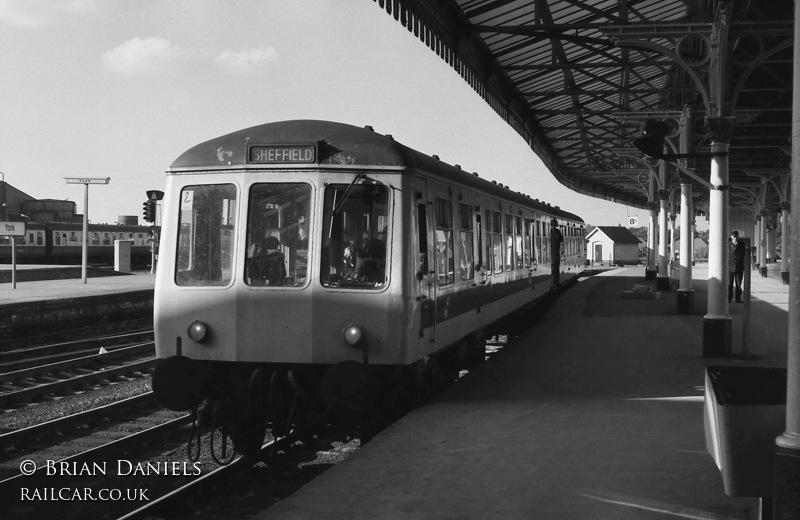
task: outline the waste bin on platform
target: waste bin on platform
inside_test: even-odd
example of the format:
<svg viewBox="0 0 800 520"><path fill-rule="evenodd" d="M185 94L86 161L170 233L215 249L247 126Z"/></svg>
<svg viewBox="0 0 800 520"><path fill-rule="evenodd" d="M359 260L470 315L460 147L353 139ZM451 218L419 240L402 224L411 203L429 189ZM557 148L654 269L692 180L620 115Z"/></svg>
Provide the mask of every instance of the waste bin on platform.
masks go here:
<svg viewBox="0 0 800 520"><path fill-rule="evenodd" d="M775 452L775 438L785 430L787 369L782 368L718 365L706 367L704 419L706 446L721 472L726 495L741 497L767 497L772 495Z"/></svg>

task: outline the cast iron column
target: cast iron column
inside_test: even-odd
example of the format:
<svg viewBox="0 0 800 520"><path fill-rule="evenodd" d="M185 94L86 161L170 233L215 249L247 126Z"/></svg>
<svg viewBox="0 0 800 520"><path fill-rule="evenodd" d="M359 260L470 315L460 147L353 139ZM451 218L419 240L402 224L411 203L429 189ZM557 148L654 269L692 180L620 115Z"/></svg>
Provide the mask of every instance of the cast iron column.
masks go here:
<svg viewBox="0 0 800 520"><path fill-rule="evenodd" d="M759 225L759 240L758 259L760 270L761 277L767 277L767 264L766 260L767 256L767 224L768 210L762 210L760 214Z"/></svg>
<svg viewBox="0 0 800 520"><path fill-rule="evenodd" d="M781 239L781 279L784 285L789 285L789 256L790 248L789 231L790 201L781 201L780 205L782 210L781 225L782 234Z"/></svg>
<svg viewBox="0 0 800 520"><path fill-rule="evenodd" d="M786 431L776 439L776 461L773 518L777 520L787 520L800 518L800 261L792 261L790 264L787 375ZM795 260L800 258L800 181L800 87L800 46L800 2L795 2L794 31L794 51L793 98L791 156L791 230L790 257Z"/></svg>
<svg viewBox="0 0 800 520"><path fill-rule="evenodd" d="M669 190L663 189L658 190L659 199L658 230L659 241L658 246L658 263L657 290L670 290L670 282L668 268L668 257L667 248L668 242L667 237L668 227L667 222L669 209L668 204Z"/></svg>
<svg viewBox="0 0 800 520"><path fill-rule="evenodd" d="M679 260L680 270L680 283L677 295L677 310L678 314L692 314L694 311L694 292L692 285L693 238L694 232L692 224L693 209L692 206L692 184L684 183L681 184L680 235L680 256Z"/></svg>
<svg viewBox="0 0 800 520"><path fill-rule="evenodd" d="M703 357L729 357L732 353L731 331L732 323L729 308L727 291L728 279L727 257L728 253L728 195L729 187L728 156L730 128L730 121L723 118L708 118L707 122L711 135L711 149L712 153L710 183L714 188L709 191L709 223L708 296L707 313L704 317L703 338Z"/></svg>

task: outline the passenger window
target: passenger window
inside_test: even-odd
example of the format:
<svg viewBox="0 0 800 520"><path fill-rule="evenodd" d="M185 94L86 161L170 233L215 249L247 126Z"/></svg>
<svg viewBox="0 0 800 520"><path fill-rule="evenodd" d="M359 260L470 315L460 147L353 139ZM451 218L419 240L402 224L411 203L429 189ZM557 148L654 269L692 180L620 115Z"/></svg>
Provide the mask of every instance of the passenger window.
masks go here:
<svg viewBox="0 0 800 520"><path fill-rule="evenodd" d="M390 234L389 223L389 204L390 190L386 185L359 175L351 184L332 184L326 186L323 213L321 264L321 282L323 286L356 289L376 289L384 287L387 282L387 245ZM427 241L427 237L421 236L420 241Z"/></svg>
<svg viewBox="0 0 800 520"><path fill-rule="evenodd" d="M474 279L475 273L473 230L473 214L472 207L467 204L460 204L460 216L459 249L460 275L462 281L470 280Z"/></svg>
<svg viewBox="0 0 800 520"><path fill-rule="evenodd" d="M306 284L308 275L308 254L309 250L308 227L310 220L310 207L311 187L303 183L264 183L254 185L250 191L248 207L247 242L246 246L247 254L245 265L245 281L248 285L259 286L269 286L300 287Z"/></svg>
<svg viewBox="0 0 800 520"><path fill-rule="evenodd" d="M515 257L516 265L516 269L520 269L523 268L523 252L522 221L521 217L515 217L514 222Z"/></svg>
<svg viewBox="0 0 800 520"><path fill-rule="evenodd" d="M435 198L435 217L436 251L437 277L439 285L444 285L453 283L455 278L454 267L453 236L453 224L452 201L440 198Z"/></svg>
<svg viewBox="0 0 800 520"><path fill-rule="evenodd" d="M418 246L419 260L419 273L423 276L427 276L429 272L428 255L427 208L425 204L418 204L418 211L417 215L418 223L418 238L419 242Z"/></svg>
<svg viewBox="0 0 800 520"><path fill-rule="evenodd" d="M493 221L492 212L489 210L485 210L485 217L482 224L485 232L484 249L484 262L483 266L488 273L492 272L494 268L493 259L494 261L494 255L492 243L492 233Z"/></svg>
<svg viewBox="0 0 800 520"><path fill-rule="evenodd" d="M235 185L230 184L208 185L187 186L180 192L178 238L175 281L178 286L219 286L228 284L232 276L232 257L237 197Z"/></svg>
<svg viewBox="0 0 800 520"><path fill-rule="evenodd" d="M530 267L532 262L531 258L532 244L532 223L530 219L524 219L524 235L523 239L524 249L524 263L525 267Z"/></svg>
<svg viewBox="0 0 800 520"><path fill-rule="evenodd" d="M495 273L502 273L504 268L502 234L502 214L499 212L493 212L492 241L493 265Z"/></svg>
<svg viewBox="0 0 800 520"><path fill-rule="evenodd" d="M514 269L514 258L515 254L514 249L514 244L513 215L504 214L505 228L505 270L509 271Z"/></svg>

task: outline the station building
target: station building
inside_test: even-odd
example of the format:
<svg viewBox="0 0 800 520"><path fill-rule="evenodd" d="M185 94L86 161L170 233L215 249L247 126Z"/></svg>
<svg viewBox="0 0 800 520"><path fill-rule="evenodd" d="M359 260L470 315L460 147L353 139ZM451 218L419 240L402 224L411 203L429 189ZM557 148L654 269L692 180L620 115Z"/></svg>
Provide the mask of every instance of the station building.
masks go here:
<svg viewBox="0 0 800 520"><path fill-rule="evenodd" d="M589 233L586 238L587 252L587 258L590 264L601 263L607 263L617 265L635 265L640 262L639 253L640 240L628 229L620 226L598 226Z"/></svg>

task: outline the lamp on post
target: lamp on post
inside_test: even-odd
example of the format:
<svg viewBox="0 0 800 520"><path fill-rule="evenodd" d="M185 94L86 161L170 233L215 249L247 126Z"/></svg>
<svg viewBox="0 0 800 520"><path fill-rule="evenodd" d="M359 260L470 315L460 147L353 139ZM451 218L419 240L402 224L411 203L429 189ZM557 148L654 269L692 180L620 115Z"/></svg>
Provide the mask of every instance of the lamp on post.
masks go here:
<svg viewBox="0 0 800 520"><path fill-rule="evenodd" d="M99 178L75 177L64 177L66 184L85 184L84 201L83 224L82 259L82 283L87 283L88 246L88 202L89 184L109 184L110 177Z"/></svg>

